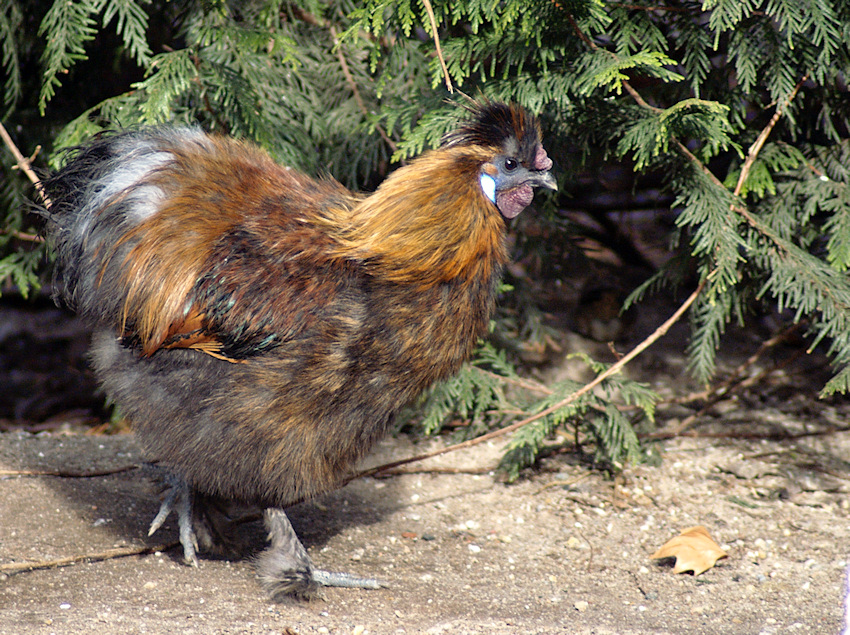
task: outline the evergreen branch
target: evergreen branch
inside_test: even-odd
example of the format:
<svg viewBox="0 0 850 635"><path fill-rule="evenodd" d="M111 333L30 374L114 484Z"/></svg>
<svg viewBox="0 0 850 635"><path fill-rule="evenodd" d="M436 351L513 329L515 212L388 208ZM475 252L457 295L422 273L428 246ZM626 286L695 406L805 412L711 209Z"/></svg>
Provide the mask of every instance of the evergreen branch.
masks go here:
<svg viewBox="0 0 850 635"><path fill-rule="evenodd" d="M21 59L18 51L16 34L20 30L23 19L23 14L18 4L10 1L1 1L0 6L0 63L5 74L3 102L7 108L3 118L12 113L15 105L23 95L23 86L21 72Z"/></svg>
<svg viewBox="0 0 850 635"><path fill-rule="evenodd" d="M138 3L131 0L112 0L106 3L102 19L104 26L108 25L113 18L117 16L116 31L123 39L125 45L140 67L145 67L151 62L152 52L146 38L146 33L148 26L148 16Z"/></svg>
<svg viewBox="0 0 850 635"><path fill-rule="evenodd" d="M627 79L622 79L621 84L637 104L651 112L660 113L663 109L655 107L648 103L634 88ZM596 51L601 48L587 36L582 30L571 13L567 11L566 16L571 26L581 41L587 45L590 49ZM614 60L619 61L618 57L614 52L606 51L612 56Z"/></svg>
<svg viewBox="0 0 850 635"><path fill-rule="evenodd" d="M783 103L778 105L774 114L749 149L733 192L734 196L738 197L743 187L749 173L767 139L784 112L797 94L809 75L805 75L799 82ZM718 187L726 189L724 183L697 157L680 141L674 137L673 139L680 152L686 157ZM744 218L750 226L760 233L770 238L773 234L762 223L758 222L746 208L734 203L730 205L730 210L736 212ZM635 90L633 96L649 108L655 109L642 100Z"/></svg>
<svg viewBox="0 0 850 635"><path fill-rule="evenodd" d="M739 195L754 162L771 132L804 83L808 78L808 73L798 83L782 104L778 105L776 111L771 119L750 148L734 191L735 197ZM716 185L725 188L724 184L680 141L673 136L674 141L686 157L711 178ZM621 84L638 105L654 113L662 113L663 109L650 105L631 84L628 80L623 79ZM599 50L598 46L583 32L571 14L567 11L567 17L572 27L582 41L593 50ZM619 59L615 53L608 51L615 60ZM745 211L736 207L734 211Z"/></svg>
<svg viewBox="0 0 850 635"><path fill-rule="evenodd" d="M70 2L63 0L55 0L39 26L37 36L46 38L46 45L42 54L42 62L45 67L38 106L43 116L47 105L53 96L56 88L61 84L57 76L66 71L78 61L86 59L85 44L95 38L97 33L93 16L100 8L95 0L85 0Z"/></svg>
<svg viewBox="0 0 850 635"><path fill-rule="evenodd" d="M706 285L706 277L676 311L649 336L637 345L632 350L586 385L558 402L522 420L472 439L460 443L364 470L346 479L343 485L355 479L374 475L389 469L470 447L508 434L552 414L579 399L607 379L620 372L627 364L664 335L684 314L696 300Z"/></svg>

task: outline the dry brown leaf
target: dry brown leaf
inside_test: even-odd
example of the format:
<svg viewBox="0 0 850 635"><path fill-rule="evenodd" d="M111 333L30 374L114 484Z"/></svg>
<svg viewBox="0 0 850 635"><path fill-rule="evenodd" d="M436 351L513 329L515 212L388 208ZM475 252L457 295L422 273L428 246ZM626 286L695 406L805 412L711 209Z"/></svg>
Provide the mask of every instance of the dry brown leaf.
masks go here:
<svg viewBox="0 0 850 635"><path fill-rule="evenodd" d="M710 536L708 530L702 526L696 526L685 530L667 542L652 555L651 559L675 558L676 560L673 572L678 573L693 571L695 576L715 566L716 561L729 555L719 547Z"/></svg>

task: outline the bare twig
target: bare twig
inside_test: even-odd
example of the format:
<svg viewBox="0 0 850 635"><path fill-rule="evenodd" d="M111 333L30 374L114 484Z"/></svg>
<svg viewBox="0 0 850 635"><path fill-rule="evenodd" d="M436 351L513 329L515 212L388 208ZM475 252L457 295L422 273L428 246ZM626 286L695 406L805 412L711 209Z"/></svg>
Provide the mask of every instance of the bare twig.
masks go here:
<svg viewBox="0 0 850 635"><path fill-rule="evenodd" d="M538 495L548 489L555 487L568 487L576 484L587 478L593 474L592 472L588 471L574 478L566 480L557 480L549 482L537 490L533 495Z"/></svg>
<svg viewBox="0 0 850 635"><path fill-rule="evenodd" d="M742 167L740 175L734 191L734 196L739 196L744 184L755 161L764 144L785 110L796 96L802 86L808 78L806 74L797 84L794 89L786 98L783 103L778 105L774 114L766 125L750 148L745 162Z"/></svg>
<svg viewBox="0 0 850 635"><path fill-rule="evenodd" d="M393 476L397 476L421 474L467 474L478 475L487 474L496 470L498 466L494 466L488 467L470 468L435 467L426 469L392 470L386 470L381 472L375 478L381 478Z"/></svg>
<svg viewBox="0 0 850 635"><path fill-rule="evenodd" d="M0 122L0 136L15 158L17 167L22 170L33 184L46 207L50 208L51 202L44 191L41 181L32 168L32 158L25 157L20 151L12 139L5 127Z"/></svg>
<svg viewBox="0 0 850 635"><path fill-rule="evenodd" d="M435 15L430 0L422 0L430 21L437 55L444 75L446 86L449 93L453 93L454 90L451 79L441 48L440 40Z"/></svg>
<svg viewBox="0 0 850 635"><path fill-rule="evenodd" d="M12 139L5 127L0 122L0 137L3 141L14 157L16 161L16 167L24 173L34 185L45 206L49 209L51 202L44 190L40 179L32 168L32 162L34 158L40 150L40 145L36 150L32 157L28 158L22 154ZM10 229L7 233L20 240L31 242L43 242L43 238L37 235Z"/></svg>
<svg viewBox="0 0 850 635"><path fill-rule="evenodd" d="M16 230L0 230L9 235L13 236L13 237L23 241L41 243L39 242L44 242L44 239L40 236Z"/></svg>
<svg viewBox="0 0 850 635"><path fill-rule="evenodd" d="M0 564L0 573L10 575L35 570L62 567L84 562L91 562L151 553L162 552L176 547L179 543L175 542L151 546L127 547L118 548L92 553L34 562Z"/></svg>
<svg viewBox="0 0 850 635"><path fill-rule="evenodd" d="M638 435L640 439L662 440L677 437L719 439L766 440L785 441L791 441L805 438L832 435L838 433L850 432L850 427L839 427L835 426L818 430L795 433L779 432L769 433L747 432L702 432L686 431L679 433L672 431L651 433L647 435Z"/></svg>
<svg viewBox="0 0 850 635"><path fill-rule="evenodd" d="M139 468L135 464L118 468L106 470L79 472L81 471L43 470L16 470L0 469L0 477L19 476L46 476L64 478L91 478L100 477L123 473Z"/></svg>
<svg viewBox="0 0 850 635"><path fill-rule="evenodd" d="M339 62L347 83L361 112L368 117L370 113L362 97L343 53L341 43L339 42L338 33L335 26L331 25L329 30L335 42L337 58ZM376 124L375 128L381 137L394 153L397 151L397 144L392 140L381 126Z"/></svg>

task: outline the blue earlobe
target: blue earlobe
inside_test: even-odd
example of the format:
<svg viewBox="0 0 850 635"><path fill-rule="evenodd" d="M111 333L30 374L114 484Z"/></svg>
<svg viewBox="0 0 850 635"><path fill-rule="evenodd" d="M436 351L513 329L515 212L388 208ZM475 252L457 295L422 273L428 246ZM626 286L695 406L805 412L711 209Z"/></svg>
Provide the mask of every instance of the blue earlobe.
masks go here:
<svg viewBox="0 0 850 635"><path fill-rule="evenodd" d="M496 200L496 183L494 178L488 174L482 173L480 177L480 183L483 190L488 199L495 204Z"/></svg>

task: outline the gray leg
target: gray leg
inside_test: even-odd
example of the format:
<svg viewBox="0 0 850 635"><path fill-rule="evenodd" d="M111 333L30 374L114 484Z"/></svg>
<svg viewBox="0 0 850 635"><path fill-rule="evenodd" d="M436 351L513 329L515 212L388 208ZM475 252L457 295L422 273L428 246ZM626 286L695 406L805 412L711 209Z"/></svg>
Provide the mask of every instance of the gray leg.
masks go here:
<svg viewBox="0 0 850 635"><path fill-rule="evenodd" d="M387 586L386 584L374 579L358 577L345 573L323 571L315 568L307 552L299 540L283 509L270 508L265 511L265 521L271 544L270 548L263 552L258 559L258 572L261 583L270 595L276 600L288 595L308 598L317 596L319 587L324 586L375 589Z"/></svg>
<svg viewBox="0 0 850 635"><path fill-rule="evenodd" d="M192 492L185 479L167 470L163 470L163 482L165 486L164 496L159 510L151 524L148 534L150 536L158 530L172 511L176 512L178 520L179 538L184 551L184 559L187 564L197 567L198 563L196 552L198 548L198 541L193 528L192 515Z"/></svg>

